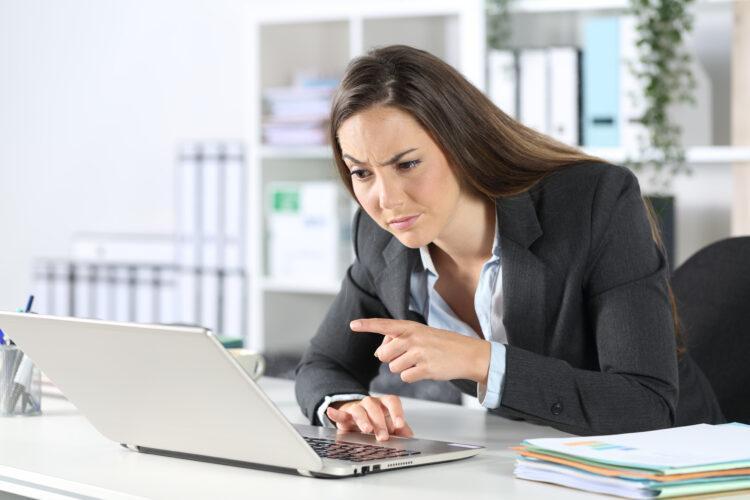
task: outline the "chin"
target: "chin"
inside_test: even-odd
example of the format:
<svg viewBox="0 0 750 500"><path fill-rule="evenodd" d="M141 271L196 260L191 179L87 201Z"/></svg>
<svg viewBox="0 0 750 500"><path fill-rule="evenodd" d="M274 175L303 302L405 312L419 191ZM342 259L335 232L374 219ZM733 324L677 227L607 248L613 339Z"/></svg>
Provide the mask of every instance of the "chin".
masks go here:
<svg viewBox="0 0 750 500"><path fill-rule="evenodd" d="M392 232L393 236L397 238L403 245L411 249L417 249L430 243L431 242L424 239L426 238L418 236L418 234L409 232L405 233L396 233Z"/></svg>

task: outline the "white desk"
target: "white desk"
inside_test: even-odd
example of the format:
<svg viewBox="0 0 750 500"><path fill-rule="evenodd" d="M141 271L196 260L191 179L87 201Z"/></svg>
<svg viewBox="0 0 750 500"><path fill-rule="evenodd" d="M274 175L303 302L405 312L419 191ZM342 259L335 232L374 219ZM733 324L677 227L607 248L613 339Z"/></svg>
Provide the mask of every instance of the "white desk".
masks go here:
<svg viewBox="0 0 750 500"><path fill-rule="evenodd" d="M510 421L479 410L452 405L408 399L404 400L406 415L416 435L421 437L485 445L488 450L470 459L345 479L318 479L139 453L125 449L100 435L67 400L47 398L43 400L43 416L0 418L0 490L37 498L180 499L289 498L409 500L421 498L463 500L510 498L598 498L594 495L555 486L514 479L512 475L514 453L508 448L528 437L548 437L565 436L560 431L523 422ZM292 422L307 423L294 400L292 381L266 378L260 384Z"/></svg>

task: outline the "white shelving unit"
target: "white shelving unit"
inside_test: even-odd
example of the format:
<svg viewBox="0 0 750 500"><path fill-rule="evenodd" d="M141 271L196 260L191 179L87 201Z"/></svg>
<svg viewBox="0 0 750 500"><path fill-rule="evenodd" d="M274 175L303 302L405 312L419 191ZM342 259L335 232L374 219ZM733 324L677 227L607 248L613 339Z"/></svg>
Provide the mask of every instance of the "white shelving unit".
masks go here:
<svg viewBox="0 0 750 500"><path fill-rule="evenodd" d="M247 76L250 86L249 123L250 213L249 221L251 274L250 295L250 329L246 344L249 348L271 352L300 351L306 346L339 289L341 278L314 282L278 280L267 277L264 205L265 189L269 182L335 179L330 146L302 147L276 147L263 145L261 141L262 93L264 88L291 84L294 71L311 69L330 76L341 77L349 60L376 46L404 43L427 50L454 65L479 88L485 87L485 63L484 0L383 0L376 2L342 2L338 0L294 1L286 0L253 8L248 14L249 25L248 40L253 59Z"/></svg>
<svg viewBox="0 0 750 500"><path fill-rule="evenodd" d="M338 0L294 1L285 0L250 12L248 38L253 59L248 78L251 99L248 105L249 152L251 213L249 219L251 278L250 311L250 331L246 343L250 348L269 351L301 351L314 333L340 286L340 279L321 282L303 282L271 279L266 274L264 203L264 188L271 181L335 179L330 146L302 147L275 147L263 145L260 138L262 92L265 87L288 85L295 70L311 68L340 77L349 60L374 46L403 43L428 50L456 67L479 88L485 88L485 24L483 0L382 0L378 2L342 2ZM587 16L625 13L628 0L516 0L511 4L514 32L513 41L517 46L580 45L580 21ZM726 180L715 181L716 175L725 176L733 162L750 162L750 148L735 148L728 146L688 145L687 160L712 182L726 187ZM730 12L733 0L697 0L697 13L712 15ZM615 163L622 163L629 153L621 148L590 148L586 151ZM688 196L694 196L698 188L688 187ZM716 215L709 210L703 218Z"/></svg>

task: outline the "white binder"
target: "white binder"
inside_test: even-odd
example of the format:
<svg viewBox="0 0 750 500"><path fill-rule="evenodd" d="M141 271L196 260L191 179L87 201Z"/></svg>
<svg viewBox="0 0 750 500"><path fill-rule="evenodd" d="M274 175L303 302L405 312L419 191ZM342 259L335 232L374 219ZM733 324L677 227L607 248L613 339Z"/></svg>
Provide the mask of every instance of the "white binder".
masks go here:
<svg viewBox="0 0 750 500"><path fill-rule="evenodd" d="M547 54L545 49L529 49L520 51L519 60L519 87L520 91L519 106L519 119L525 125L545 134L549 132L548 106Z"/></svg>
<svg viewBox="0 0 750 500"><path fill-rule="evenodd" d="M514 118L518 117L517 102L517 80L516 57L514 51L504 50L491 50L488 55L489 97L495 105L508 115Z"/></svg>
<svg viewBox="0 0 750 500"><path fill-rule="evenodd" d="M571 47L553 47L548 50L548 82L550 95L549 100L549 135L566 144L573 145L579 145L579 58L578 49Z"/></svg>

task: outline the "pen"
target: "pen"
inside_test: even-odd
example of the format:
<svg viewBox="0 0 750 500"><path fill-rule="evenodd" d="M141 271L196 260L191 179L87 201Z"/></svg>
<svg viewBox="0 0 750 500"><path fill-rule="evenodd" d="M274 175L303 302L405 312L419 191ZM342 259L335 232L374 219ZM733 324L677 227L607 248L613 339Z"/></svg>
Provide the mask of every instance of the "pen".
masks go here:
<svg viewBox="0 0 750 500"><path fill-rule="evenodd" d="M27 313L31 312L31 309L33 305L34 300L34 296L33 294L29 296L27 301L26 308L17 308L15 312L22 312ZM4 335L0 329L0 345L2 345L4 340ZM12 339L8 339L6 343L9 345L15 345Z"/></svg>
<svg viewBox="0 0 750 500"><path fill-rule="evenodd" d="M34 300L34 294L30 295L27 301L27 304L24 312L27 313L31 312L31 310Z"/></svg>

